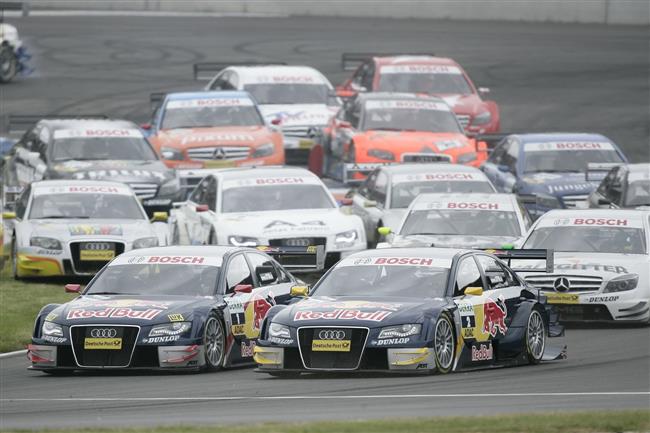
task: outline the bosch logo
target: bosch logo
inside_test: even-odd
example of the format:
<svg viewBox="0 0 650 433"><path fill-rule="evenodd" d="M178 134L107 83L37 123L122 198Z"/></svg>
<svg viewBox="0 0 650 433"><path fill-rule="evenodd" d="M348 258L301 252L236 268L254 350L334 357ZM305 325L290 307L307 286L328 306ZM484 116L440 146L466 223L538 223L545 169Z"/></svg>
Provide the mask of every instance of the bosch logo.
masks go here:
<svg viewBox="0 0 650 433"><path fill-rule="evenodd" d="M345 338L345 331L339 330L321 330L318 335L318 337L322 340L341 340Z"/></svg>
<svg viewBox="0 0 650 433"><path fill-rule="evenodd" d="M83 246L84 249L89 250L97 250L95 251L104 250L111 250L113 249L111 244L109 243L88 243Z"/></svg>
<svg viewBox="0 0 650 433"><path fill-rule="evenodd" d="M212 158L216 160L222 160L226 158L226 153L224 149L220 147L217 147L214 151L212 155Z"/></svg>
<svg viewBox="0 0 650 433"><path fill-rule="evenodd" d="M96 338L111 338L116 337L117 333L117 330L112 328L96 328L91 330L91 337Z"/></svg>
<svg viewBox="0 0 650 433"><path fill-rule="evenodd" d="M566 292L570 290L570 282L568 278L564 277L558 277L554 282L553 286L556 292Z"/></svg>

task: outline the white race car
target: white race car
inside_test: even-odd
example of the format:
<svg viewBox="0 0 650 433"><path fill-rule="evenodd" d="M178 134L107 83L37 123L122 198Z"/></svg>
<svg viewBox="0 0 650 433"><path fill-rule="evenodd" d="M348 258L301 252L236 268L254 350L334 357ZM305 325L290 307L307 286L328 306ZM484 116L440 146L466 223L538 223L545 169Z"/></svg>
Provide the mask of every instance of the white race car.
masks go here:
<svg viewBox="0 0 650 433"><path fill-rule="evenodd" d="M28 277L46 277L66 275L93 275L117 255L132 249L165 245L167 212L154 212L154 223L150 222L135 194L127 185L113 182L94 181L51 180L35 182L25 188L17 200L15 213L5 213L5 217L16 218L11 239L12 271L16 279Z"/></svg>
<svg viewBox="0 0 650 433"><path fill-rule="evenodd" d="M486 249L492 248L498 249L508 245L514 245L520 242L530 224L530 220L526 212L514 194L487 193L438 194L422 194L414 199L395 234L387 226L379 229L380 234L386 236L387 242L377 244L379 249L390 246L397 247L429 246L455 248Z"/></svg>
<svg viewBox="0 0 650 433"><path fill-rule="evenodd" d="M187 201L179 204L177 209L173 209L170 221L172 234L171 239L174 244L207 244L245 246L268 245L278 247L302 247L323 245L326 253L325 268L331 266L344 256L366 248L366 240L361 219L357 216L343 213L326 187L318 177L305 169L289 167L263 167L257 168L238 168L219 170L205 177L197 186ZM289 266L292 271L300 270Z"/></svg>
<svg viewBox="0 0 650 433"><path fill-rule="evenodd" d="M527 249L547 247L555 250L555 271L552 275L543 273L542 264L524 264L540 271L524 278L530 283L546 291L549 303L557 304L563 321L601 321L650 322L650 211L603 209L578 210L552 210L538 219L530 230L523 247Z"/></svg>
<svg viewBox="0 0 650 433"><path fill-rule="evenodd" d="M378 228L384 226L397 228L414 198L423 193L454 193L459 194L472 193L485 193L498 192L484 173L478 169L470 166L444 163L428 163L426 164L400 164L383 166L370 173L366 179L358 188L352 190L347 196L352 198L352 213L359 215L364 222L367 238L370 246L374 245L381 240L378 234Z"/></svg>

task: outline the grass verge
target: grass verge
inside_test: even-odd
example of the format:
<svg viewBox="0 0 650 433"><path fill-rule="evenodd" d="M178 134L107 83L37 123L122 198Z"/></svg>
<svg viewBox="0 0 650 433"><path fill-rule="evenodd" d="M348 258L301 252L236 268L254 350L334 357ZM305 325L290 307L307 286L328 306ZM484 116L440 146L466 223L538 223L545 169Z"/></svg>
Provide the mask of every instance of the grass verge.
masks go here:
<svg viewBox="0 0 650 433"><path fill-rule="evenodd" d="M650 410L631 410L627 411L596 411L584 412L523 414L480 417L447 417L404 419L394 419L370 421L326 422L298 423L270 423L232 426L184 426L132 429L89 429L41 430L46 432L87 433L213 433L218 432L241 433L387 433L399 432L420 433L599 433L622 432L645 432L650 430Z"/></svg>

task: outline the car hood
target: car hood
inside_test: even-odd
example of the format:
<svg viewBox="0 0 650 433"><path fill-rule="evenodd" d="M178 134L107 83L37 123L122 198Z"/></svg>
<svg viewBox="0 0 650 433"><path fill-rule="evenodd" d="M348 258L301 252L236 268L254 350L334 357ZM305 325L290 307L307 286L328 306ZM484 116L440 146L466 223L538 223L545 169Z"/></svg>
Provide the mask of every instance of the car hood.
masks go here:
<svg viewBox="0 0 650 433"><path fill-rule="evenodd" d="M358 298L346 296L347 297L315 297L306 299L293 304L283 309L273 317L273 322L297 327L302 326L321 326L325 325L344 326L360 326L377 327L413 323L422 323L426 317L430 317L438 310L447 304L446 300L442 298L423 299L386 297L368 297Z"/></svg>
<svg viewBox="0 0 650 433"><path fill-rule="evenodd" d="M391 245L394 247L407 247L430 246L450 248L487 249L493 248L498 249L502 248L504 244L513 244L519 241L520 237L502 236L478 236L456 235L417 235L401 236L397 235Z"/></svg>
<svg viewBox="0 0 650 433"><path fill-rule="evenodd" d="M419 131L392 131L370 130L355 135L355 146L359 147L363 146L368 149L375 148L383 148L390 151L398 150L402 152L435 153L443 153L450 150L459 149L470 146L469 140L463 133L439 133Z"/></svg>
<svg viewBox="0 0 650 433"><path fill-rule="evenodd" d="M326 125L335 113L331 108L324 104L289 104L285 105L268 104L258 106L265 119L269 122L276 119L281 120L281 128L297 126L322 126Z"/></svg>
<svg viewBox="0 0 650 433"><path fill-rule="evenodd" d="M156 136L150 138L158 146L167 146L182 149L189 148L219 146L220 145L258 145L271 142L272 138L272 134L266 126L229 126L227 127L195 128L172 129L159 131Z"/></svg>
<svg viewBox="0 0 650 433"><path fill-rule="evenodd" d="M30 226L32 230L30 236L37 236L50 237L62 240L70 240L81 241L85 238L120 239L132 240L148 236L153 237L157 236L151 224L146 220L90 219L44 219L42 220L28 220Z"/></svg>
<svg viewBox="0 0 650 433"><path fill-rule="evenodd" d="M443 94L437 95L449 105L456 114L464 114L475 115L486 110L484 101L476 94L462 95L464 94Z"/></svg>
<svg viewBox="0 0 650 433"><path fill-rule="evenodd" d="M558 196L571 195L579 195L588 194L595 190L605 174L594 173L593 177L599 180L589 182L585 180L585 173L554 173L540 172L538 173L526 174L521 178L518 192L523 194L536 193L544 193Z"/></svg>
<svg viewBox="0 0 650 433"><path fill-rule="evenodd" d="M124 323L145 325L147 326L159 323L166 323L172 321L190 321L192 313L195 308L207 305L215 301L211 298L172 296L115 295L85 295L75 299L54 309L47 317L53 322L66 325L85 324L91 323L114 324ZM180 314L182 318L178 317L170 318L171 314Z"/></svg>
<svg viewBox="0 0 650 433"><path fill-rule="evenodd" d="M51 178L89 180L107 180L119 182L151 182L160 184L172 179L174 175L173 171L166 167L160 160L150 161L114 160L100 161L88 161L70 160L63 162L54 164L52 168L53 172Z"/></svg>

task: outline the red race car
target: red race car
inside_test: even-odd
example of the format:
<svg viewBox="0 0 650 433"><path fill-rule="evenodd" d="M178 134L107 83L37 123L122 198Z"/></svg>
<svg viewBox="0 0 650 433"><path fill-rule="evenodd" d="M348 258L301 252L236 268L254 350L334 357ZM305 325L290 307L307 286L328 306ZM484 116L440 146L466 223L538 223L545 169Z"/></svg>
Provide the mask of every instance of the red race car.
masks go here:
<svg viewBox="0 0 650 433"><path fill-rule="evenodd" d="M394 92L423 93L441 97L445 102L451 106L459 121L468 134L488 134L500 132L499 108L495 101L481 99L489 92L488 88L476 87L461 66L450 58L436 57L432 54L402 55L391 55L368 53L344 53L342 57L342 66L344 70L355 70L353 76L337 88L337 95L343 98L349 98L360 92Z"/></svg>

